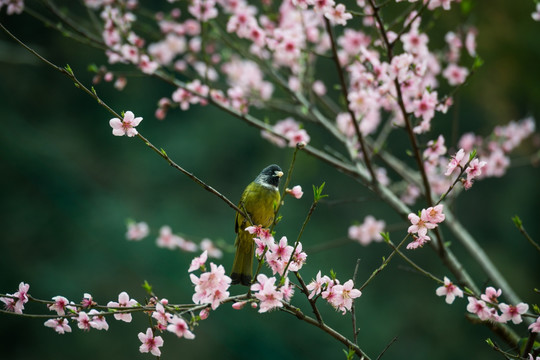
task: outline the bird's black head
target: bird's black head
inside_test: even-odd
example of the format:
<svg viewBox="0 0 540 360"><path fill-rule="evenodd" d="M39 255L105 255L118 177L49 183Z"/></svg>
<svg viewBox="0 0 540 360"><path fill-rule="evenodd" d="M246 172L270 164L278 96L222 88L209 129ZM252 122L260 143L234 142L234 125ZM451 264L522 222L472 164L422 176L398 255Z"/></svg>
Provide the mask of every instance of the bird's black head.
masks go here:
<svg viewBox="0 0 540 360"><path fill-rule="evenodd" d="M263 169L254 181L265 185L269 185L273 186L278 187L280 178L283 174L282 170L278 165L272 164Z"/></svg>

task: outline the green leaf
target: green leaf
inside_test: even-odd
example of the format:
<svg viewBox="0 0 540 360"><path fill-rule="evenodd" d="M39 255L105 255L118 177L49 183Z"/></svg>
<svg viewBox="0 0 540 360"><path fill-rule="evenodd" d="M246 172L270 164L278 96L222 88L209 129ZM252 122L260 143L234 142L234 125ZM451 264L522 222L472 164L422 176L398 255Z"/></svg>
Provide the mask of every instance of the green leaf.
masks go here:
<svg viewBox="0 0 540 360"><path fill-rule="evenodd" d="M89 64L87 68L87 69L89 72L98 73L99 69L97 65L95 64Z"/></svg>
<svg viewBox="0 0 540 360"><path fill-rule="evenodd" d="M520 218L518 217L520 216L515 215L513 218L512 216L512 220L517 228L520 229L522 228L522 222Z"/></svg>
<svg viewBox="0 0 540 360"><path fill-rule="evenodd" d="M463 0L460 7L463 15L467 15L471 12L472 8L472 1L470 0Z"/></svg>
<svg viewBox="0 0 540 360"><path fill-rule="evenodd" d="M63 68L71 75L74 76L74 74L69 64L65 64L67 65Z"/></svg>
<svg viewBox="0 0 540 360"><path fill-rule="evenodd" d="M142 285L143 289L149 294L152 294L152 287L147 281L146 279Z"/></svg>
<svg viewBox="0 0 540 360"><path fill-rule="evenodd" d="M489 346L494 347L495 347L495 346L493 342L489 337L487 340L486 338L486 342Z"/></svg>
<svg viewBox="0 0 540 360"><path fill-rule="evenodd" d="M314 184L313 186L314 198L314 202L318 202L321 199L328 196L329 195L324 195L322 194L325 184L325 182L324 182L318 187L317 188Z"/></svg>
<svg viewBox="0 0 540 360"><path fill-rule="evenodd" d="M383 240L387 243L391 242L390 241L390 236L389 232L381 232L380 234L383 238Z"/></svg>
<svg viewBox="0 0 540 360"><path fill-rule="evenodd" d="M481 57L477 55L475 58L472 68L473 72L474 71L478 69L482 66L483 66L484 62L482 58Z"/></svg>
<svg viewBox="0 0 540 360"><path fill-rule="evenodd" d="M167 153L166 152L163 148L160 148L161 153L166 157L168 157Z"/></svg>

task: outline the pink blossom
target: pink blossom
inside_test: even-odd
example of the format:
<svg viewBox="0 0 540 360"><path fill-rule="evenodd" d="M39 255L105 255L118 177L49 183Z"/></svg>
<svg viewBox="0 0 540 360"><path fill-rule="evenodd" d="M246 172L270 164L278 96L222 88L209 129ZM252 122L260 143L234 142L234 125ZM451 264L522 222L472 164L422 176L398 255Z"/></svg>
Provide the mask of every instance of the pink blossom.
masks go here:
<svg viewBox="0 0 540 360"><path fill-rule="evenodd" d="M165 225L160 228L160 232L159 236L156 240L157 247L162 247L167 248L172 250L179 247L180 243L186 240L181 238L177 235L173 234L171 228Z"/></svg>
<svg viewBox="0 0 540 360"><path fill-rule="evenodd" d="M324 16L334 23L342 25L346 25L347 21L351 19L352 18L352 14L346 12L346 10L345 5L342 4L338 4L334 7L327 7L325 13L324 11Z"/></svg>
<svg viewBox="0 0 540 360"><path fill-rule="evenodd" d="M269 244L268 250L266 254L266 260L268 264L272 270L274 274L278 273L282 276L293 250L293 247L287 244L287 239L284 235L278 243Z"/></svg>
<svg viewBox="0 0 540 360"><path fill-rule="evenodd" d="M195 335L189 330L189 326L188 325L184 319L175 315L169 320L170 324L167 327L167 331L171 332L175 334L180 338L183 337L187 339L194 339Z"/></svg>
<svg viewBox="0 0 540 360"><path fill-rule="evenodd" d="M210 308L207 307L207 308L202 309L199 313L199 318L202 320L206 320L209 316L210 312Z"/></svg>
<svg viewBox="0 0 540 360"><path fill-rule="evenodd" d="M162 303L159 301L156 305L155 310L152 314L152 318L156 319L159 324L163 325L167 325L171 317L171 314L167 313Z"/></svg>
<svg viewBox="0 0 540 360"><path fill-rule="evenodd" d="M419 236L413 235L413 241L409 243L406 247L408 249L415 249L423 246L428 241L430 241L430 237L426 235L419 235L421 234L417 235Z"/></svg>
<svg viewBox="0 0 540 360"><path fill-rule="evenodd" d="M155 61L151 60L148 55L144 54L143 53L140 58L138 63L139 67L143 73L148 74L152 74L159 68L159 64Z"/></svg>
<svg viewBox="0 0 540 360"><path fill-rule="evenodd" d="M466 49L470 56L475 57L476 55L476 41L477 31L475 28L471 28L466 32L465 45Z"/></svg>
<svg viewBox="0 0 540 360"><path fill-rule="evenodd" d="M431 223L437 224L440 223L445 220L445 216L443 213L443 206L444 205L440 204L433 207L430 207L426 209L426 219Z"/></svg>
<svg viewBox="0 0 540 360"><path fill-rule="evenodd" d="M260 291L263 289L264 285L269 279L265 274L259 274L257 277L257 282L252 284L250 288L251 291Z"/></svg>
<svg viewBox="0 0 540 360"><path fill-rule="evenodd" d="M337 295L336 291L334 289L335 286L339 284L339 281L336 279L332 280L329 280L326 285L326 287L321 293L321 297L331 304L332 305L336 301Z"/></svg>
<svg viewBox="0 0 540 360"><path fill-rule="evenodd" d="M538 317L535 322L528 326L529 331L539 333L540 331L540 317Z"/></svg>
<svg viewBox="0 0 540 360"><path fill-rule="evenodd" d="M204 268L204 265L208 257L208 252L205 250L199 257L195 257L192 261L190 267L189 266L188 272L191 272L197 270L201 268Z"/></svg>
<svg viewBox="0 0 540 360"><path fill-rule="evenodd" d="M287 191L286 192L291 195L297 199L300 199L303 195L302 187L300 185L296 185L291 189L287 189Z"/></svg>
<svg viewBox="0 0 540 360"><path fill-rule="evenodd" d="M134 307L138 305L138 302L135 300L130 298L127 292L121 292L118 297L118 302L111 301L107 303L107 307L112 308L124 308L122 307L129 308ZM121 320L125 322L131 322L132 318L131 313L115 313L114 316L116 320ZM118 310L120 309L115 309Z"/></svg>
<svg viewBox="0 0 540 360"><path fill-rule="evenodd" d="M319 96L324 96L326 93L327 92L326 87L322 81L321 80L317 80L313 82L312 87L313 92Z"/></svg>
<svg viewBox="0 0 540 360"><path fill-rule="evenodd" d="M251 234L255 234L255 236L259 238L265 245L270 246L270 244L274 244L274 239L269 230L269 229L264 228L260 225L256 225L258 226L250 226L245 229L245 231L247 231Z"/></svg>
<svg viewBox="0 0 540 360"><path fill-rule="evenodd" d="M82 311L81 311L75 319L77 322L78 327L82 330L87 331L89 331L91 327L91 321L87 313Z"/></svg>
<svg viewBox="0 0 540 360"><path fill-rule="evenodd" d="M256 256L260 258L263 254L267 246L266 242L257 237L256 236L253 240L255 241L255 252Z"/></svg>
<svg viewBox="0 0 540 360"><path fill-rule="evenodd" d="M109 326L106 320L104 315L100 315L100 314L97 310L93 309L89 311L88 315L92 316L92 321L91 319L90 325L94 328L98 330L108 330Z"/></svg>
<svg viewBox="0 0 540 360"><path fill-rule="evenodd" d="M469 73L468 69L457 65L451 62L442 74L447 80L450 85L455 86L464 83Z"/></svg>
<svg viewBox="0 0 540 360"><path fill-rule="evenodd" d="M5 308L8 311L14 312L20 314L21 314L24 309L24 304L28 302L28 296L29 284L25 284L23 281L19 285L19 290L13 294L8 294L7 293L8 297L0 297L0 301L4 302Z"/></svg>
<svg viewBox="0 0 540 360"><path fill-rule="evenodd" d="M298 241L298 244L291 259L291 262L288 269L291 271L296 272L300 270L305 263L307 258L307 254L306 253L302 251L302 243Z"/></svg>
<svg viewBox="0 0 540 360"><path fill-rule="evenodd" d="M127 44L123 44L120 48L120 53L122 58L119 60L122 62L127 62L131 63L136 64L139 62L139 49L135 46L134 46Z"/></svg>
<svg viewBox="0 0 540 360"><path fill-rule="evenodd" d="M343 35L338 39L338 43L343 49L346 53L353 56L359 53L362 47L367 47L371 42L371 38L363 32L348 28L345 28Z"/></svg>
<svg viewBox="0 0 540 360"><path fill-rule="evenodd" d="M232 279L225 275L225 271L222 265L217 266L213 263L210 263L211 271L203 273L200 277L196 277L194 274L190 274L191 281L195 286L195 292L192 298L195 304L211 304L212 309L215 310L220 304L222 300L226 299L229 295L228 289Z"/></svg>
<svg viewBox="0 0 540 360"><path fill-rule="evenodd" d="M509 305L502 303L498 306L502 314L499 316L499 321L504 323L510 320L515 324L518 324L522 322L521 315L527 312L529 308L529 305L525 303L520 303L516 305Z"/></svg>
<svg viewBox="0 0 540 360"><path fill-rule="evenodd" d="M352 306L353 300L361 296L361 291L353 288L355 283L351 280L349 280L342 285L338 284L333 286L333 292L335 295L331 303L336 309L341 310L343 314L351 310Z"/></svg>
<svg viewBox="0 0 540 360"><path fill-rule="evenodd" d="M312 299L315 295L319 295L323 289L331 280L327 275L321 277L321 271L319 271L316 276L316 279L311 282L311 283L307 285L307 288L310 292L308 299Z"/></svg>
<svg viewBox="0 0 540 360"><path fill-rule="evenodd" d="M442 156L446 153L447 149L445 146L445 140L443 136L444 135L439 135L439 136L436 141L432 140L428 141L426 150L425 150L423 154L424 158L427 158L428 161L433 161L437 160L440 156Z"/></svg>
<svg viewBox="0 0 540 360"><path fill-rule="evenodd" d="M498 303L498 299L497 298L501 296L502 292L501 288L497 290L495 288L491 287L487 287L484 294L481 294L481 299L485 301L487 303L497 304Z"/></svg>
<svg viewBox="0 0 540 360"><path fill-rule="evenodd" d="M93 301L93 296L87 293L84 293L83 298L81 302L83 308L88 308L97 305L96 302Z"/></svg>
<svg viewBox="0 0 540 360"><path fill-rule="evenodd" d="M408 79L407 78L411 76L409 69L414 60L413 55L406 53L394 57L393 58L390 65L389 72L390 79L393 80L397 78L399 82L402 82Z"/></svg>
<svg viewBox="0 0 540 360"><path fill-rule="evenodd" d="M129 240L134 240L138 241L144 239L149 233L149 228L146 222L141 222L137 223L133 222L129 222L127 226L126 238Z"/></svg>
<svg viewBox="0 0 540 360"><path fill-rule="evenodd" d="M460 149L451 159L447 166L447 169L444 175L448 176L459 166L461 166L461 163L464 158L465 154L463 149Z"/></svg>
<svg viewBox="0 0 540 360"><path fill-rule="evenodd" d="M7 5L7 9L6 11L7 15L20 14L23 12L24 8L24 0L3 0L5 1L0 1L0 9L1 9L3 5Z"/></svg>
<svg viewBox="0 0 540 360"><path fill-rule="evenodd" d="M288 118L278 121L273 127L274 132L285 137L288 141L290 147L295 147L297 143L302 141L308 143L310 139L309 136L305 130L301 129L299 123L289 116ZM266 131L263 131L262 134L265 138L280 147L284 147L287 145L287 141L270 133Z"/></svg>
<svg viewBox="0 0 540 360"><path fill-rule="evenodd" d="M258 274L257 281L260 283L256 285L258 286L253 285L251 290L258 289L258 291L254 294L256 298L260 301L259 313L263 313L275 308L283 306L282 300L284 295L279 291L277 289L275 285L276 277L267 278L266 276L261 277L262 274Z"/></svg>
<svg viewBox="0 0 540 360"><path fill-rule="evenodd" d="M420 217L413 213L409 213L408 217L412 225L408 229L408 233L418 233L419 236L425 236L428 230L433 229L438 225L430 222L430 219L426 209L422 209Z"/></svg>
<svg viewBox="0 0 540 360"><path fill-rule="evenodd" d="M537 3L536 6L536 10L531 15L532 19L536 21L540 21L540 3Z"/></svg>
<svg viewBox="0 0 540 360"><path fill-rule="evenodd" d="M56 311L58 315L62 315L61 316L65 315L65 311L66 307L69 303L68 299L62 296L56 296L52 298L55 302L54 304L47 305L48 309L52 311Z"/></svg>
<svg viewBox="0 0 540 360"><path fill-rule="evenodd" d="M142 344L138 350L142 353L146 353L150 352L153 356L160 356L161 354L159 347L162 347L164 342L161 336L154 337L153 333L152 328L147 328L146 334L141 332L137 335Z"/></svg>
<svg viewBox="0 0 540 360"><path fill-rule="evenodd" d="M477 158L474 158L469 164L469 165L466 170L465 170L468 175L466 176L470 179L472 179L478 177L482 174L482 168L486 166L487 162L485 161L481 161Z"/></svg>
<svg viewBox="0 0 540 360"><path fill-rule="evenodd" d="M376 220L373 216L369 215L365 217L364 222L360 225L353 225L349 227L348 231L348 235L350 239L358 241L361 245L369 245L372 241L379 242L383 239L380 233L384 232L385 222L382 220Z"/></svg>
<svg viewBox="0 0 540 360"><path fill-rule="evenodd" d="M233 309L238 310L242 309L247 303L247 301L239 301L241 302L236 302L232 304Z"/></svg>
<svg viewBox="0 0 540 360"><path fill-rule="evenodd" d="M421 193L419 188L416 186L412 184L408 184L406 190L405 188L405 192L401 194L400 198L405 204L410 205L414 205L414 204Z"/></svg>
<svg viewBox="0 0 540 360"><path fill-rule="evenodd" d="M471 313L475 314L482 320L486 320L492 317L492 313L483 300L477 300L476 298L472 297L468 297L469 305L468 303L467 310Z"/></svg>
<svg viewBox="0 0 540 360"><path fill-rule="evenodd" d="M282 294L284 302L285 301L290 301L294 293L294 287L292 283L291 284L289 278L286 278L285 283L280 287L280 291Z"/></svg>
<svg viewBox="0 0 540 360"><path fill-rule="evenodd" d="M110 125L113 129L112 133L116 136L121 136L126 135L129 137L135 137L138 133L135 127L139 125L139 123L144 119L141 117L135 117L132 111L125 111L123 120L116 118L111 119L109 122Z"/></svg>
<svg viewBox="0 0 540 360"><path fill-rule="evenodd" d="M47 320L44 324L46 327L50 327L54 329L57 333L62 334L66 332L71 332L71 328L68 323L67 319L63 318L58 318L56 319L51 319Z"/></svg>
<svg viewBox="0 0 540 360"><path fill-rule="evenodd" d="M200 246L201 250L208 252L208 256L219 259L223 257L223 253L212 241L212 240L206 238L201 241Z"/></svg>
<svg viewBox="0 0 540 360"><path fill-rule="evenodd" d="M425 91L424 92L421 99L416 100L413 102L414 110L414 115L417 117L422 117L426 121L431 120L434 116L436 104L438 103L437 98L437 92L435 91L431 92Z"/></svg>
<svg viewBox="0 0 540 360"><path fill-rule="evenodd" d="M461 297L463 297L463 291L456 286L446 277L444 277L444 285L436 289L436 295L439 296L446 296L445 300L447 304L452 304L455 299L456 296Z"/></svg>
<svg viewBox="0 0 540 360"><path fill-rule="evenodd" d="M427 42L428 44L429 39L427 35L419 32L417 27L413 26L409 32L402 35L401 40L403 43L403 49L408 53L418 56L423 55L428 53Z"/></svg>

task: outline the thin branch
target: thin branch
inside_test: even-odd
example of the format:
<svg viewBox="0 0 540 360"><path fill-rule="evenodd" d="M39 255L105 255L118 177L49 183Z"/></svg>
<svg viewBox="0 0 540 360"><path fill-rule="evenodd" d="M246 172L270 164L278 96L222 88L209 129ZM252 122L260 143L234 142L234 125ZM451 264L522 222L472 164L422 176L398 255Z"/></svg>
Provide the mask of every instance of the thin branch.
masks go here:
<svg viewBox="0 0 540 360"><path fill-rule="evenodd" d="M280 308L280 310L291 314L297 317L298 319L308 323L320 329L336 339L345 345L348 349L352 349L356 355L362 359L366 360L370 360L369 356L362 351L359 347L344 336L335 330L324 323L319 323L319 321L306 315L298 308L286 303L283 303L283 308Z"/></svg>
<svg viewBox="0 0 540 360"><path fill-rule="evenodd" d="M397 336L395 336L386 346L376 359L376 360L380 360L384 354L389 348L393 343L397 341Z"/></svg>
<svg viewBox="0 0 540 360"><path fill-rule="evenodd" d="M0 28L22 46L45 63L54 69L60 72L69 78L75 83L76 87L82 90L93 98L110 113L117 118L122 119L122 116L115 111L104 102L99 97L94 89L91 90L86 87L78 80L69 66L62 68L50 62L25 44L9 31L0 23ZM226 203L230 207L247 218L243 211L241 210L225 196L215 189L176 163L167 155L165 151L159 149L151 143L142 135L138 132L137 137L141 140L157 154L169 163L169 165L178 170L209 192L215 195Z"/></svg>
<svg viewBox="0 0 540 360"><path fill-rule="evenodd" d="M358 344L358 336L359 330L357 327L356 315L355 308L355 301L352 302L351 313L352 320L353 336L353 340L355 344ZM360 258L358 258L355 267L352 280L353 280L353 284L357 285L356 284L356 279L359 266L360 262Z"/></svg>
<svg viewBox="0 0 540 360"><path fill-rule="evenodd" d="M301 286L302 290L302 291L306 296L319 323L319 324L323 324L324 323L322 317L322 316L316 305L316 299L311 298L310 300L309 295L309 291L299 272L295 272L295 276L296 276Z"/></svg>
<svg viewBox="0 0 540 360"><path fill-rule="evenodd" d="M333 57L337 70L340 81L340 85L344 100L347 106L347 110L351 117L351 121L353 125L356 135L362 151L365 165L369 172L371 177L371 184L374 191L377 189L377 179L371 163L370 157L362 134L354 111L349 108L348 88L344 72L340 64L337 51L337 47L330 22L325 16L324 18L325 24L328 35L330 39Z"/></svg>

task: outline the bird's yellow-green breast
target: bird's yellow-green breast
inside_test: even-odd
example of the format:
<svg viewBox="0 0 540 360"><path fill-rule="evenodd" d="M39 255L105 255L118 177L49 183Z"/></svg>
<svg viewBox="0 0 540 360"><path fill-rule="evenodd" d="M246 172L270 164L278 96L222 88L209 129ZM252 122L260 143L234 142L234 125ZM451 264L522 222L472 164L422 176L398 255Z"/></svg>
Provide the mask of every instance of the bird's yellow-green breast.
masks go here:
<svg viewBox="0 0 540 360"><path fill-rule="evenodd" d="M237 234L235 245L237 247L231 277L233 284L241 283L249 286L251 282L254 252L254 246L253 235L246 231L245 228L251 225L260 225L265 228L271 226L274 220L275 210L279 203L280 199L279 191L278 187L280 178L283 174L280 167L276 165L270 165L261 171L254 181L249 184L242 194L238 207L250 217L246 219L240 214L236 213L235 224L235 231Z"/></svg>

